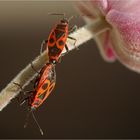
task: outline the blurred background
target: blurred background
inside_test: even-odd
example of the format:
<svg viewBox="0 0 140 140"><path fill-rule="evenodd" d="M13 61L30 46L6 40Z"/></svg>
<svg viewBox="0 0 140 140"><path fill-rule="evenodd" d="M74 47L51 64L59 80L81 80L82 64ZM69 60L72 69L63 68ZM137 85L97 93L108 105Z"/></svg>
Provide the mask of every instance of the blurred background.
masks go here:
<svg viewBox="0 0 140 140"><path fill-rule="evenodd" d="M35 115L41 127L44 131L44 136L41 136L39 131L31 115L30 117L29 124L26 129L22 128L25 122L27 111L27 104L20 106L17 99L13 99L11 103L0 113L0 129L1 133L0 138L140 138L140 101L140 75L129 70L117 61L117 62L111 64L104 62L93 39L91 40L81 46L79 51L73 51L64 57L62 58L62 62L56 66L57 80L55 89L46 102L35 111ZM52 16L48 15L49 12L64 13L68 16L78 14L74 7L74 2L70 1L51 1L47 2L43 1L38 2L28 1L12 1L14 2L6 1L0 1L0 59L0 91L29 63L37 56L39 55L40 47L42 40L47 38L51 29L58 22L61 17L59 16ZM76 25L80 27L84 25L82 18L78 18L71 21L70 26ZM28 86L27 90L31 89L33 86Z"/></svg>

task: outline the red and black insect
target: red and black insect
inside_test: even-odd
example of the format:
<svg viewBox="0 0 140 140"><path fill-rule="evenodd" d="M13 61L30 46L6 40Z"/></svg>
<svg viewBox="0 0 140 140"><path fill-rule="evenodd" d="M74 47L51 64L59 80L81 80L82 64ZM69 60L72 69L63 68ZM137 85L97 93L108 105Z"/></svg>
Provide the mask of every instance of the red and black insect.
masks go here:
<svg viewBox="0 0 140 140"><path fill-rule="evenodd" d="M68 53L69 50L67 44L66 45L67 38L69 38L75 41L74 46L76 42L76 39L72 37L69 36L69 32L70 33L77 29L77 26L72 27L69 31L69 22L72 17L68 19L65 16L65 14L54 14L56 13L52 14L53 15L63 15L63 19L61 19L59 23L55 25L55 26L52 30L48 38L48 40L43 41L42 46L43 49L44 45L47 49L48 54L49 58L49 62L52 63L57 63L59 60L63 50L65 48Z"/></svg>
<svg viewBox="0 0 140 140"><path fill-rule="evenodd" d="M54 88L55 86L56 80L55 65L51 63L47 63L41 70L38 74L38 76L36 78L34 85L34 89L33 91L29 91L30 95L24 99L22 103L24 103L27 99L28 101L29 109L30 110L28 111L32 113L34 119L38 126L42 135L43 135L43 132L40 127L33 113L33 111L41 105L48 97ZM19 84L15 83L16 85L20 86ZM27 118L27 120L29 116L29 112ZM23 90L21 86L20 88Z"/></svg>
<svg viewBox="0 0 140 140"><path fill-rule="evenodd" d="M40 106L46 99L52 91L54 88L56 82L56 78L55 67L53 64L49 63L45 65L41 70L35 82L34 87L35 90L34 90L32 95L30 96L29 100L29 104L32 110L34 110Z"/></svg>

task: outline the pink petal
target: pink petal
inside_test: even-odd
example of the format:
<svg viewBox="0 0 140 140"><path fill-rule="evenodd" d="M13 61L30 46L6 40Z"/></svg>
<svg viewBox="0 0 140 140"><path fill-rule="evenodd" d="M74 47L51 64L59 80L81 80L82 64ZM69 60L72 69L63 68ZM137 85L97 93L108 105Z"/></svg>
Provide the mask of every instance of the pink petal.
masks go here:
<svg viewBox="0 0 140 140"><path fill-rule="evenodd" d="M104 60L109 61L107 62L112 62L116 60L116 57L113 50L110 40L110 35L108 31L106 32L101 34L96 37L95 36L95 40L102 56ZM97 0L95 1L93 2L95 2L93 6L93 3L91 6L91 3L86 1L83 1L78 3L78 7L80 11L81 12L83 13L81 14L88 15L86 16L93 20L96 20L94 19L98 18L99 14L101 16L102 14L98 7L101 4L97 3L100 1Z"/></svg>
<svg viewBox="0 0 140 140"><path fill-rule="evenodd" d="M110 10L116 10L120 12L127 13L131 13L136 14L140 13L140 7L139 9L140 4L140 0L106 0L108 1L109 9Z"/></svg>
<svg viewBox="0 0 140 140"><path fill-rule="evenodd" d="M112 10L107 14L106 18L109 23L116 29L119 34L119 39L123 42L123 46L126 50L131 52L134 53L139 53L140 51L140 22L138 19L137 21L137 16L136 16L132 14L128 14L116 11L117 10Z"/></svg>
<svg viewBox="0 0 140 140"><path fill-rule="evenodd" d="M108 59L108 61L114 61L116 58L114 52L112 48L112 45L110 43L110 35L109 31L106 31L104 39L104 43L103 47L105 52Z"/></svg>
<svg viewBox="0 0 140 140"><path fill-rule="evenodd" d="M139 4L140 6L140 0L91 0L91 2L94 7L98 7L98 9L100 9L103 13L105 16L110 10L114 9L112 10L117 10L117 11L125 13L129 13L138 14L140 11Z"/></svg>
<svg viewBox="0 0 140 140"><path fill-rule="evenodd" d="M98 47L104 59L108 61L113 61L115 60L115 56L126 66L133 70L138 71L140 72L140 0L89 0L91 1L82 2L85 7L89 12L90 10L91 17L89 17L90 21L86 19L86 21L91 23L93 19L94 20L97 20L94 18L102 18L106 20L112 27L113 28L109 30L109 33L105 32L95 37ZM86 14L84 11L82 12Z"/></svg>

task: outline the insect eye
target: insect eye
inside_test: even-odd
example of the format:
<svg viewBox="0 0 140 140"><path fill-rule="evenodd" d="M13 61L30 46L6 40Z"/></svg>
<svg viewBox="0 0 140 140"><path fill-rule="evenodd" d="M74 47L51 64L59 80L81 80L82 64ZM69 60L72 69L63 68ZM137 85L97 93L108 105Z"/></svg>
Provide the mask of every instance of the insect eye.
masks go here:
<svg viewBox="0 0 140 140"><path fill-rule="evenodd" d="M64 42L65 41L61 40L58 42L60 46L64 45Z"/></svg>
<svg viewBox="0 0 140 140"><path fill-rule="evenodd" d="M52 43L54 42L54 39L52 38L50 38L49 42Z"/></svg>

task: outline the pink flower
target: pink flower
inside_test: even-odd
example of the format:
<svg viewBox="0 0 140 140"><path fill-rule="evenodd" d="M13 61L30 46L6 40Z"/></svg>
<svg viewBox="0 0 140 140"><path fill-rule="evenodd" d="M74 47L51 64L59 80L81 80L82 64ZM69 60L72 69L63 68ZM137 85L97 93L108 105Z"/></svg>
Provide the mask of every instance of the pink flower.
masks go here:
<svg viewBox="0 0 140 140"><path fill-rule="evenodd" d="M102 18L103 19L111 25L111 26L110 30L106 31L95 38L96 41L102 55L104 59L111 62L115 61L116 58L126 66L132 70L139 72L140 72L140 0L94 0L90 1L87 1L79 2L78 6L80 10L83 14L87 16L85 20L89 23L90 22L92 22L98 18Z"/></svg>

